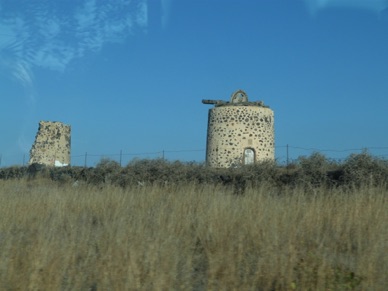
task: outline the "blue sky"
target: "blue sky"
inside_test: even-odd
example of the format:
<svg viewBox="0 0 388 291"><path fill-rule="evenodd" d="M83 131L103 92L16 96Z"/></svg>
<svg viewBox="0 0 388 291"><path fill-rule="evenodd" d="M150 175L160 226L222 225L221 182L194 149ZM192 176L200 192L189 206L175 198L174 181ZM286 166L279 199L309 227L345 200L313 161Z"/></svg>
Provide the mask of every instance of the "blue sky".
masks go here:
<svg viewBox="0 0 388 291"><path fill-rule="evenodd" d="M0 128L0 144L1 166L20 164L28 159L28 154L35 137L40 120L60 121L72 125L72 165L83 165L87 151L87 165L94 165L103 156L118 159L121 150L124 164L133 158L157 158L163 155L170 160L204 161L205 155L208 106L202 104L201 99L218 99L229 100L231 94L238 89L245 89L251 101L261 100L275 111L276 156L280 162L285 160L287 143L291 160L311 153L310 148L336 150L324 152L328 157L343 158L356 151L344 150L369 148L372 154L388 157L388 0L127 0L0 0L0 91L1 101Z"/></svg>

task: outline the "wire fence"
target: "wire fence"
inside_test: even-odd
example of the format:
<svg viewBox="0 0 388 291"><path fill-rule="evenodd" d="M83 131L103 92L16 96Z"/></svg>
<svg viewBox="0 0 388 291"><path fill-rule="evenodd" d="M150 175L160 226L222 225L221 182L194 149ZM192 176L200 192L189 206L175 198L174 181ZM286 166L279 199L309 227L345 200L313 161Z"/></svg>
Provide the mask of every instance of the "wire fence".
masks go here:
<svg viewBox="0 0 388 291"><path fill-rule="evenodd" d="M145 152L138 152L134 153L121 150L116 153L108 153L98 154L91 152L85 152L81 154L70 155L71 165L74 166L82 166L86 167L93 166L97 165L102 159L107 159L112 160L118 162L122 166L124 166L130 162L136 159L155 159L180 160L179 156L183 157L183 154L187 155L189 153L203 153L203 159L197 158L198 159L193 158L192 161L200 162L205 160L205 149L191 149L187 150L164 150ZM29 154L25 153L18 155L8 155L0 154L0 167L15 166L24 166L28 164L29 160Z"/></svg>
<svg viewBox="0 0 388 291"><path fill-rule="evenodd" d="M71 156L72 165L85 166L95 165L103 159L108 159L113 160L117 162L122 166L127 164L131 161L135 159L158 159L156 158L166 159L170 160L171 159L179 160L179 154L199 152L205 152L205 149L194 149L190 150L163 150L151 152L128 153L121 150L117 153L105 154L95 154L86 152L83 154Z"/></svg>
<svg viewBox="0 0 388 291"><path fill-rule="evenodd" d="M364 151L368 153L377 158L384 159L388 159L388 147L383 146L379 147L365 147L359 148L337 149L327 149L312 147L307 147L293 146L288 144L283 146L276 146L276 159L278 163L286 165L294 162L302 156L308 156L314 153L319 153L334 161L338 162L342 162L346 160L351 154L358 154L364 152Z"/></svg>
<svg viewBox="0 0 388 291"><path fill-rule="evenodd" d="M121 150L116 153L111 153L97 154L90 152L85 152L81 154L71 155L71 165L88 167L97 165L103 159L108 159L118 162L121 166L125 166L130 162L136 159L153 159L182 160L188 160L187 155L193 157L190 161L203 162L205 158L206 149L192 149L190 150L164 150L145 152L138 152L134 153ZM314 153L320 153L328 158L338 162L344 161L352 154L357 154L365 151L377 158L388 159L388 147L367 147L359 148L337 149L326 149L311 147L305 147L295 146L287 144L282 146L276 146L275 149L276 156L275 157L277 163L281 165L287 165L296 161L302 156L308 156ZM28 164L29 160L29 155L25 153L17 155L8 155L0 154L0 167L17 166L24 166ZM198 153L201 153L201 158L198 157Z"/></svg>

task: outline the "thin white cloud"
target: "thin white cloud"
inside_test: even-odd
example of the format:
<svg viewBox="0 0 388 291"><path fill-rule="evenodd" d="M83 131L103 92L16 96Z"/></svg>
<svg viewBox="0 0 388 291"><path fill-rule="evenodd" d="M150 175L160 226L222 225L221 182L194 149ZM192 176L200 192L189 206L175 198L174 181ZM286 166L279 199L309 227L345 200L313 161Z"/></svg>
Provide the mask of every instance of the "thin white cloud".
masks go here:
<svg viewBox="0 0 388 291"><path fill-rule="evenodd" d="M19 61L14 64L15 66L13 72L13 76L22 83L25 88L32 88L33 86L33 79L31 71L28 65L22 61Z"/></svg>
<svg viewBox="0 0 388 291"><path fill-rule="evenodd" d="M136 23L142 27L146 27L148 23L148 8L146 0L138 3L138 9L139 13L136 14Z"/></svg>
<svg viewBox="0 0 388 291"><path fill-rule="evenodd" d="M163 29L167 28L169 21L171 12L172 0L161 0L162 13L161 18L162 27Z"/></svg>
<svg viewBox="0 0 388 291"><path fill-rule="evenodd" d="M19 0L14 0L10 6L9 2L0 3L0 60L0 64L6 63L11 67L19 79L28 80L27 73L31 75L31 71L35 66L60 71L64 71L70 62L87 54L99 52L105 44L113 42L122 42L133 33L134 29L144 29L147 24L147 0L126 0L104 1L88 0L78 1L76 5L65 3L59 0L36 2L31 3ZM70 6L62 13L61 5ZM25 74L22 73L23 66Z"/></svg>
<svg viewBox="0 0 388 291"><path fill-rule="evenodd" d="M342 8L363 9L378 13L382 12L384 9L388 8L388 0L304 0L310 11L313 15L321 10L324 10L330 8Z"/></svg>
<svg viewBox="0 0 388 291"><path fill-rule="evenodd" d="M5 75L10 75L19 82L25 89L29 99L29 101L34 101L33 86L33 75L31 71L30 66L23 58L23 43L22 39L18 38L17 35L23 35L22 30L24 25L23 20L19 18L16 18L11 21L0 23L0 64L1 72Z"/></svg>
<svg viewBox="0 0 388 291"><path fill-rule="evenodd" d="M145 30L147 23L147 0L88 0L66 1L59 0L41 1L9 0L0 0L0 73L6 78L11 76L21 84L25 90L30 112L32 112L35 104L34 79L33 70L37 67L63 72L71 62L92 53L98 53L104 45L114 42L123 42L137 30ZM26 140L22 131L18 143L23 152L27 152L30 145ZM26 120L24 126L28 126Z"/></svg>

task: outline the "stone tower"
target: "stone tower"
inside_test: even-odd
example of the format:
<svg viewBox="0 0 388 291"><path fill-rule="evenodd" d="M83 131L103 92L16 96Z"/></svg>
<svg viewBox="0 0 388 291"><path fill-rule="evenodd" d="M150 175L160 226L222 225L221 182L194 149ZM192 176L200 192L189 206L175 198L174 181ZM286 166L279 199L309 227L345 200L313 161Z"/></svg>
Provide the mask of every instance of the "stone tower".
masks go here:
<svg viewBox="0 0 388 291"><path fill-rule="evenodd" d="M71 138L71 126L59 122L39 121L39 127L38 132L35 139L35 142L32 147L30 153L30 157L29 164L37 163L42 164L49 166L66 166L70 164Z"/></svg>
<svg viewBox="0 0 388 291"><path fill-rule="evenodd" d="M237 167L242 165L253 164L261 161L270 160L274 160L274 113L269 107L264 105L262 101L254 102L249 102L247 94L243 90L238 90L232 94L229 102L218 100L201 100L205 104L214 104L215 106L209 110L208 119L207 139L206 162L209 167L222 168Z"/></svg>

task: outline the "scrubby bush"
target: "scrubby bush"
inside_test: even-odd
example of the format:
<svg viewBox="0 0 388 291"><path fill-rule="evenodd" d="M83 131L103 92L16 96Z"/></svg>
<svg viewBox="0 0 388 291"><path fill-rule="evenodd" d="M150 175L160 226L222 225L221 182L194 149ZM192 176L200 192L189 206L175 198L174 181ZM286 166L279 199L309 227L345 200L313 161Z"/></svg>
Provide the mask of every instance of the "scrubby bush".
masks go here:
<svg viewBox="0 0 388 291"><path fill-rule="evenodd" d="M344 180L348 185L352 185L358 187L362 185L366 185L367 186L371 185L387 184L388 180L388 164L386 160L380 159L372 156L366 151L361 152L363 153L357 154L353 154L349 156L343 164Z"/></svg>
<svg viewBox="0 0 388 291"><path fill-rule="evenodd" d="M95 166L97 167L90 169L92 174L89 178L89 182L93 184L97 184L104 183L110 184L114 181L116 176L120 173L121 169L122 169L119 163L110 159L104 158Z"/></svg>
<svg viewBox="0 0 388 291"><path fill-rule="evenodd" d="M193 162L185 163L178 161L169 161L162 159L157 159L151 160L145 159L143 160L135 160L129 163L121 172L121 176L126 178L126 184L151 184L166 185L188 183L205 183L213 181L210 177L212 170L207 167L202 163L195 163Z"/></svg>
<svg viewBox="0 0 388 291"><path fill-rule="evenodd" d="M11 166L12 167L4 168L0 169L0 179L19 179L25 177L27 173L27 167Z"/></svg>
<svg viewBox="0 0 388 291"><path fill-rule="evenodd" d="M252 165L248 165L240 169L241 173L253 188L254 187L264 184L274 185L278 184L278 180L280 173L279 168L274 161L266 161Z"/></svg>
<svg viewBox="0 0 388 291"><path fill-rule="evenodd" d="M106 173L115 173L121 170L121 166L120 165L118 162L107 158L102 158L99 163L98 162L95 168L101 170Z"/></svg>
<svg viewBox="0 0 388 291"><path fill-rule="evenodd" d="M298 169L298 173L297 177L298 181L298 184L302 184L309 185L317 187L317 186L326 185L330 184L328 173L331 170L338 167L334 162L330 161L321 153L316 152L307 157L303 156L298 158L297 163Z"/></svg>
<svg viewBox="0 0 388 291"><path fill-rule="evenodd" d="M280 166L275 162L267 161L253 165L236 168L224 169L218 169L207 167L204 163L171 161L160 159L135 159L122 168L118 162L108 159L103 159L94 167L87 168L70 166L57 168L34 164L27 167L12 167L0 169L0 179L19 179L25 177L32 179L38 178L49 179L63 183L73 183L78 180L88 184L101 186L108 185L115 185L123 188L150 185L167 186L187 184L208 185L231 187L236 194L242 194L247 186L255 188L264 184L274 187L301 187L314 188L322 186L329 187L347 186L356 187L375 185L388 184L388 161L371 156L366 152L350 155L343 163L337 163L318 153L298 158L295 163L286 167Z"/></svg>

